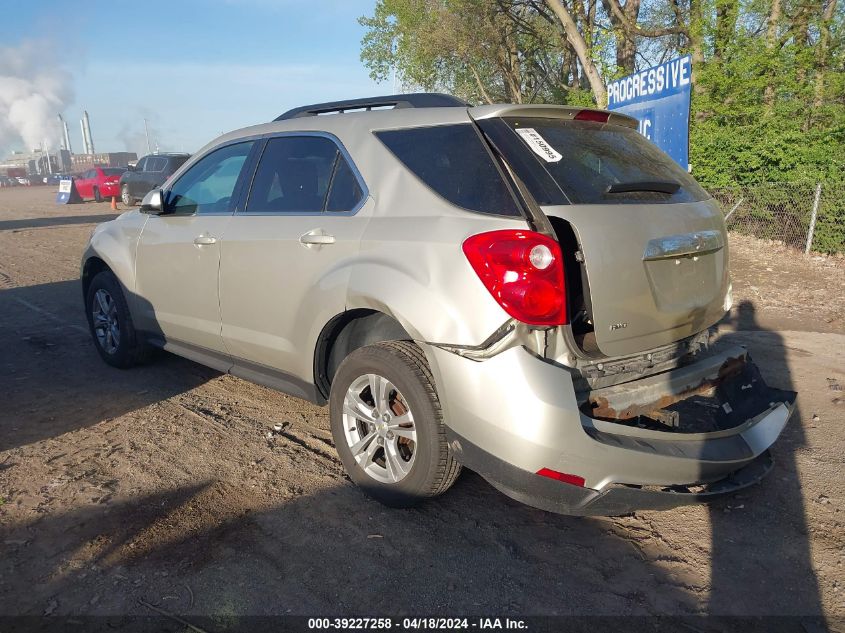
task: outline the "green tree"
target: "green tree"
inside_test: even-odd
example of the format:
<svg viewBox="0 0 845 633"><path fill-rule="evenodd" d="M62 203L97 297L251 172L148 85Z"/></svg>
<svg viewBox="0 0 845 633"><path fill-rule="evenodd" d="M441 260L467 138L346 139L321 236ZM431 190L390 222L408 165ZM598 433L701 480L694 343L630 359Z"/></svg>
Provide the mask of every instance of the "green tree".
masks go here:
<svg viewBox="0 0 845 633"><path fill-rule="evenodd" d="M472 102L541 102L604 106L607 81L683 53L692 54L694 85L691 124L691 160L694 174L706 186L767 181L841 180L845 175L845 0L378 0L372 16L360 18L367 30L362 45L362 58L376 80L386 80L394 70L406 87L448 91Z"/></svg>

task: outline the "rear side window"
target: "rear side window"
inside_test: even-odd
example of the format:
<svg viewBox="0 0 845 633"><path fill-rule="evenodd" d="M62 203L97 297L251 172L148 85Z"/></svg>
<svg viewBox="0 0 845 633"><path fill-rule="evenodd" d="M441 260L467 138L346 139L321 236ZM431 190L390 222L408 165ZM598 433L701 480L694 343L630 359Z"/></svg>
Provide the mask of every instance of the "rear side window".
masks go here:
<svg viewBox="0 0 845 633"><path fill-rule="evenodd" d="M165 167L167 163L167 159L163 157L148 157L146 164L145 171L150 172L159 172L164 171Z"/></svg>
<svg viewBox="0 0 845 633"><path fill-rule="evenodd" d="M451 203L468 210L498 215L519 216L520 211L493 158L473 126L469 124L450 125L375 132L377 136L400 161L428 186Z"/></svg>
<svg viewBox="0 0 845 633"><path fill-rule="evenodd" d="M180 167L188 160L188 156L181 156L179 157L173 157L169 159L167 167L167 172L173 173Z"/></svg>
<svg viewBox="0 0 845 633"><path fill-rule="evenodd" d="M334 142L327 138L315 136L288 136L269 139L258 164L246 208L246 213L320 213L324 211L351 211L361 200L363 193L350 167Z"/></svg>
<svg viewBox="0 0 845 633"><path fill-rule="evenodd" d="M572 204L656 203L675 203L706 200L709 196L684 169L680 168L671 158L632 128L591 122L536 118L505 118L505 123L515 132L500 148L540 204L559 204L546 185L541 188L531 184L552 180ZM647 190L655 183L678 185L677 191L670 193ZM542 149L551 148L551 152Z"/></svg>

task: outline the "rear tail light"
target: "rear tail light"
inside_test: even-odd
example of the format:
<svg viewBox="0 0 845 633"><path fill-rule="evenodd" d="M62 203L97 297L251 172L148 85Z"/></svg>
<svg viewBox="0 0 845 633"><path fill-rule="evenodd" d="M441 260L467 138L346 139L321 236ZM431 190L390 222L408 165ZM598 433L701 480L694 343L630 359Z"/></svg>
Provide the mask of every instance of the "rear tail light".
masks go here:
<svg viewBox="0 0 845 633"><path fill-rule="evenodd" d="M469 262L487 289L503 309L512 317L527 324L542 326L555 326L567 323L564 273L561 250L558 242L549 237L532 231L516 230L500 230L471 236L464 241L463 250Z"/></svg>
<svg viewBox="0 0 845 633"><path fill-rule="evenodd" d="M608 122L609 114L610 113L592 110L580 110L573 118L574 120L583 121L587 121L604 123Z"/></svg>

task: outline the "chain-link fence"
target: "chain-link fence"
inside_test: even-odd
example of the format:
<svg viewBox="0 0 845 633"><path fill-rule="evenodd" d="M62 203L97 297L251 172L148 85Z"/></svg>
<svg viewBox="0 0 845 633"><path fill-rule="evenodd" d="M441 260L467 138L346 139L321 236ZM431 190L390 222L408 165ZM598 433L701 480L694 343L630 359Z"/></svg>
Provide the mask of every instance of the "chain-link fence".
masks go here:
<svg viewBox="0 0 845 633"><path fill-rule="evenodd" d="M728 230L764 239L777 241L784 245L806 252L836 253L845 251L845 183L762 183L756 184L710 189L711 195L720 202L725 213Z"/></svg>

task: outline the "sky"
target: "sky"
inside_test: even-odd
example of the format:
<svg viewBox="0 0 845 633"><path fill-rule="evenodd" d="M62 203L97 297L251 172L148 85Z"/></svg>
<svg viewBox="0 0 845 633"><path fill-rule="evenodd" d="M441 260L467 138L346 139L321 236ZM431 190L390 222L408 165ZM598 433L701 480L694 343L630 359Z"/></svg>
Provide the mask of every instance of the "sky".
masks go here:
<svg viewBox="0 0 845 633"><path fill-rule="evenodd" d="M4 10L0 26L0 81L3 61L24 49L27 63L9 64L32 76L46 73L46 85L60 84L43 108L60 109L69 126L73 151L82 152L80 124L83 110L88 110L96 152L133 151L146 154L143 118L148 120L152 150L193 152L223 132L270 120L290 108L310 103L391 93L393 84L374 84L359 57L363 28L356 22L359 16L372 14L375 0L110 0L60 1L44 0L16 4L14 10ZM0 153L25 149L23 138L10 134L0 138Z"/></svg>

